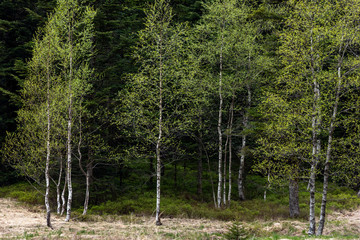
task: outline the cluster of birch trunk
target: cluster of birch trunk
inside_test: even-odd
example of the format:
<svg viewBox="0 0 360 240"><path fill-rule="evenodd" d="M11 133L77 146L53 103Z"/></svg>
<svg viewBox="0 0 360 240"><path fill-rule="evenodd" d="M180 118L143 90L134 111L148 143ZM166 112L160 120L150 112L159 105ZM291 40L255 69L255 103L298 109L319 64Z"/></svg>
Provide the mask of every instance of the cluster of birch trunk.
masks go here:
<svg viewBox="0 0 360 240"><path fill-rule="evenodd" d="M57 213L62 215L66 211L65 221L69 221L71 216L71 209L73 192L72 187L72 168L74 153L74 143L76 138L78 142L78 153L76 157L79 162L80 168L86 177L86 195L84 211L86 214L89 196L89 175L91 170L87 164L87 173L83 170L81 159L81 115L83 111L81 104L82 98L91 88L90 80L94 74L88 63L92 55L93 21L96 12L92 9L81 7L77 1L59 0L53 14L49 16L47 23L38 33L34 41L33 56L28 64L29 76L25 81L21 91L22 107L18 113L18 129L16 133L8 134L5 149L7 155L12 157L12 165L30 179L42 186L41 176L45 176L45 199L47 226L52 228L50 202L49 198L51 182L56 186L57 199ZM73 136L75 122L76 126L77 138ZM45 154L46 158L42 159Z"/></svg>
<svg viewBox="0 0 360 240"><path fill-rule="evenodd" d="M309 235L321 235L324 227L328 187L336 127L344 129L359 125L353 121L340 121L339 114L344 113L354 116L359 100L351 94L358 94L358 61L360 2L356 0L344 0L335 2L311 1L289 1L289 6L267 10L286 15L283 27L273 26L269 23L259 23L253 15L254 9L245 1L229 0L225 1L217 0L205 3L203 16L196 25L174 24L170 3L166 0L156 0L146 11L144 29L137 33L139 41L133 52L139 66L138 72L129 76L127 85L119 92L118 105L113 122L115 126L128 127L139 145L147 145L146 151L152 151L156 159L156 225L161 225L161 171L164 159L169 157L170 150L181 148L177 136L190 136L198 145L199 159L197 165L197 193L202 196L203 163L202 158L205 153L209 174L213 162L204 142L205 122L216 121L216 140L217 182L210 175L214 208L229 208L233 197L234 155L238 161L236 171L237 195L239 200L245 200L244 181L246 156L250 134L254 131L255 120L263 125L251 143L258 146L254 151L259 160L252 168L267 177L268 186L277 179L286 179L289 184L289 206L291 218L299 216L299 180L307 179L310 196ZM90 65L93 49L93 21L96 11L81 6L75 0L58 0L58 5L45 26L34 40L33 57L29 63L29 75L21 92L23 106L18 113L18 132L8 134L5 150L10 162L21 172L36 181L45 175L45 202L47 217L47 225L51 227L51 210L49 200L51 181L56 185L57 200L57 213L62 215L66 211L66 221L70 221L72 200L72 167L74 156L78 161L80 170L87 180L83 215L87 212L90 193L90 181L94 164L89 146L85 168L82 150L86 137L83 130L88 127L84 122L84 98L91 89L91 82L94 72ZM319 226L316 233L315 210L315 179L320 172L324 178ZM264 46L265 34L277 32L280 47L276 51L277 57L272 56ZM350 130L345 135L353 137L352 141L358 140ZM216 112L216 116L210 116L209 112ZM252 114L255 107L258 114ZM17 149L30 149L23 152ZM45 155L44 161L38 161Z"/></svg>
<svg viewBox="0 0 360 240"><path fill-rule="evenodd" d="M242 120L244 130L241 134L242 144L239 148L240 162L240 167L238 171L238 184L239 198L244 201L245 197L243 188L246 139L246 129L248 125L248 110L252 103L252 89L256 81L256 76L261 74L260 62L265 60L257 55L260 51L256 41L256 28L254 24L245 22L250 10L244 3L239 3L235 0L225 2L217 1L204 5L207 12L201 22L192 29L183 24L177 25L173 24L171 8L168 1L161 0L155 2L147 14L145 29L139 32L140 41L136 49L137 59L141 67L138 73L134 74L124 105L129 106L128 115L130 122L137 122L138 131L151 137L147 138L150 144L156 145L156 187L157 191L156 214L156 224L161 226L160 215L160 194L162 157L168 147L165 143L173 138L174 132L186 131L195 126L201 128L203 115L206 110L209 100L205 97L208 88L215 91L217 85L219 101L217 122L218 142L218 178L217 195L213 186L213 197L215 208L230 207L232 192L232 168L233 162L232 130L234 126L234 110L239 89L246 89L247 95ZM227 127L223 127L224 94L231 97ZM202 194L202 158L198 162L198 194ZM199 155L206 151L200 131L193 135L199 145ZM157 118L143 110L147 107L158 111ZM177 115L174 109L181 109L184 103L192 110L183 111ZM177 96L185 98L186 102L178 101ZM208 166L210 171L210 161L207 152ZM203 83L198 82L202 77L206 78ZM224 84L224 74L227 80Z"/></svg>
<svg viewBox="0 0 360 240"><path fill-rule="evenodd" d="M263 118L273 122L266 126L263 136L259 138L262 153L268 160L260 164L263 171L273 176L285 175L289 177L290 201L290 211L295 215L299 215L298 198L298 181L308 178L308 189L310 193L309 208L309 235L322 235L325 222L328 187L331 174L331 164L339 166L347 161L347 153L342 152L341 148L356 141L351 131L355 131L357 123L345 115L356 117L358 105L358 71L359 21L359 1L349 1L345 0L334 2L310 1L289 2L292 9L285 22L286 26L280 34L280 46L279 51L283 65L276 82L277 86L272 90L268 91L262 105ZM316 229L315 212L315 183L319 174L323 175L323 185L319 224ZM356 158L352 158L351 162L357 162ZM334 178L341 173L333 173ZM359 150L352 148L353 153ZM350 176L351 172L343 172ZM338 134L334 135L337 127Z"/></svg>
<svg viewBox="0 0 360 240"><path fill-rule="evenodd" d="M342 98L347 101L347 107L355 110L357 101L344 96L356 92L358 85L358 62L357 49L359 37L358 29L359 1L353 0L345 0L340 2L305 1L289 2L290 11L285 22L286 27L279 33L281 70L266 94L269 98L259 102L264 114L276 119L265 127L274 129L273 125L278 124L280 128L275 128L276 134L270 131L259 138L259 155L265 157L268 161L261 162L255 169L266 174L270 185L273 176L288 178L290 195L289 200L291 217L299 216L298 189L298 180L304 178L308 179L310 196L309 235L322 235L324 227L332 147L335 127L340 125L338 115ZM212 192L215 208L229 207L231 201L232 181L232 140L234 125L234 113L236 98L241 90L247 95L242 114L242 123L240 135L242 139L239 148L240 159L238 177L238 194L240 200L244 200L243 181L246 143L249 124L249 110L252 105L253 89L262 86L263 73L275 66L270 62L277 60L268 58L260 43L260 32L274 29L264 29L249 18L252 9L242 1L214 1L204 5L205 12L199 23L190 32L191 46L179 39L181 30L176 29L169 34L171 12L165 1L156 1L153 10L147 16L148 24L142 34L149 34L142 39L154 39L154 43L144 42L141 48L148 49L152 46L157 55L145 56L139 60L150 59L157 63L151 67L157 71L150 72L147 63L143 61L140 75L143 81L152 81L158 84L158 136L156 144L157 168L157 196L156 223L160 226L160 178L162 143L166 137L163 130L167 122L163 119L172 115L165 114L164 104L172 101L165 98L166 81L176 82L176 77L165 71L181 71L181 67L172 62L180 56L174 51L192 55L191 66L196 66L194 72L185 72L186 84L190 81L196 82L198 91L210 91L200 87L199 78L205 78L210 89L218 91L218 113L217 124L218 142L217 193ZM324 178L319 226L316 233L315 212L315 179L320 170ZM223 124L224 104L224 94L230 101L228 121L225 129ZM207 104L197 102L197 109L201 109ZM320 132L325 132L326 137L320 137ZM181 42L180 46L174 46L174 42ZM325 146L326 150L322 151L320 146ZM271 111L279 107L281 111ZM152 25L159 26L155 31ZM166 80L166 74L172 75ZM197 169L202 169L201 162ZM322 169L317 169L321 162ZM270 101L275 98L281 101ZM200 114L199 123L203 120ZM159 17L156 12L163 13ZM199 173L198 180L203 177ZM170 44L165 46L165 40ZM168 54L165 58L165 48ZM277 133L278 139L274 139Z"/></svg>

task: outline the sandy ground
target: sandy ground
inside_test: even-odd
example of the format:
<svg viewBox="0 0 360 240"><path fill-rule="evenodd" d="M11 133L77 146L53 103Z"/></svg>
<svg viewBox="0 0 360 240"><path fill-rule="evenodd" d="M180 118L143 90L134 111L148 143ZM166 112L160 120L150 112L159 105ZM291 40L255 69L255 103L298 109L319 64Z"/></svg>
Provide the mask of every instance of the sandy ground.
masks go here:
<svg viewBox="0 0 360 240"><path fill-rule="evenodd" d="M31 211L27 208L13 200L9 199L0 198L0 239L102 239L219 239L227 229L230 223L221 221L201 220L178 219L162 218L163 226L155 227L155 222L153 218L145 217L137 217L130 215L122 217L111 216L101 218L97 221L76 221L64 222L65 217L59 217L52 213L52 224L54 229L50 229L46 227L46 223L45 214L43 209L32 209Z"/></svg>
<svg viewBox="0 0 360 240"><path fill-rule="evenodd" d="M63 217L52 215L52 222L54 229L50 229L45 226L46 222L44 209L34 207L30 210L22 205L13 200L9 199L0 198L0 239L223 239L224 235L232 224L231 222L218 221L202 219L191 219L163 218L163 226L155 227L155 223L153 218L145 217L137 217L130 215L119 217L114 216L102 217L95 221L75 221L65 222ZM251 232L276 232L282 235L291 235L296 236L304 235L304 229L307 229L307 223L299 221L287 221L282 221L241 223L243 227ZM352 212L334 213L329 216L324 234L329 235L335 232L339 234L360 234L360 209Z"/></svg>

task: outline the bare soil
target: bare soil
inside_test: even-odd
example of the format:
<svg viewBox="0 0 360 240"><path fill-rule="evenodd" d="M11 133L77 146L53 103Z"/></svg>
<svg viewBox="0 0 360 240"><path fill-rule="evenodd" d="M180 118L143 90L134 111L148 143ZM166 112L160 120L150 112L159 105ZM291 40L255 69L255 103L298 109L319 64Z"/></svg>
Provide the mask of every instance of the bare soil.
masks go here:
<svg viewBox="0 0 360 240"><path fill-rule="evenodd" d="M37 207L26 207L22 204L17 203L16 200L0 198L0 239L223 239L224 235L232 224L231 222L201 219L162 218L163 225L159 227L155 226L154 218L130 215L124 216L110 216L93 218L88 221L77 221L76 219L69 222L64 221L65 217L52 214L52 222L54 229L47 228L44 209ZM303 221L298 221L280 220L278 221L258 221L246 223L240 223L243 228L251 234L261 235L265 236L275 232L281 235L302 236L307 228L307 222ZM360 209L352 212L340 212L329 215L324 235L337 234L360 234Z"/></svg>
<svg viewBox="0 0 360 240"><path fill-rule="evenodd" d="M52 221L53 229L46 227L45 213L44 209L31 207L29 208L11 199L0 198L0 239L102 239L199 239L203 238L208 239L219 239L222 234L227 231L227 227L230 223L226 222L201 219L197 220L169 218L162 218L163 225L159 227L155 226L154 218L129 215L125 216L115 216L99 217L99 219L91 219L91 221L75 221L65 222L65 217L52 214Z"/></svg>

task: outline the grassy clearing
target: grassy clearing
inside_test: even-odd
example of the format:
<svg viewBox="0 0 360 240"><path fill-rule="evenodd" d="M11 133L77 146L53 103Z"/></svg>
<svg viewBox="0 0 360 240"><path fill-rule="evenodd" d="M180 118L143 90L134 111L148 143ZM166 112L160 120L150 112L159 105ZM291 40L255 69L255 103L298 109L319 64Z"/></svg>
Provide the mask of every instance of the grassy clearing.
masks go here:
<svg viewBox="0 0 360 240"><path fill-rule="evenodd" d="M252 197L248 200L241 202L234 200L229 208L221 209L214 208L212 200L200 201L194 196L187 193L177 194L165 192L162 197L162 216L172 218L172 217L183 218L203 218L220 220L225 221L244 221L288 219L288 190L286 186L269 189L266 202L262 199L263 193L264 179L254 176L250 176L248 186L248 195ZM121 197L113 201L107 201L97 205L91 205L89 209L89 216L81 217L82 208L74 209L74 214L82 220L96 220L97 215L104 216L109 215L127 215L132 214L138 216L150 216L154 214L155 202L155 192L134 192L125 194ZM352 210L357 209L360 205L360 199L356 197L356 192L345 187L341 187L331 184L329 188L328 201L328 208L330 212L335 211ZM0 188L0 197L5 198L13 198L20 202L32 205L43 205L44 199L40 193L27 183L19 183L17 184ZM299 197L301 214L299 219L306 221L308 217L308 208L309 194L306 190L306 184L302 183L300 187ZM318 183L316 197L316 211L319 215L321 200L321 183ZM54 209L56 203L53 195L52 204ZM236 199L235 195L232 199Z"/></svg>
<svg viewBox="0 0 360 240"><path fill-rule="evenodd" d="M240 222L231 222L201 219L189 219L163 218L164 225L155 228L153 218L145 217L138 217L134 216L132 221L128 222L119 218L112 221L105 221L100 219L96 222L73 222L70 224L58 221L53 225L58 228L52 231L44 226L31 230L27 230L12 237L19 239L56 239L230 239L296 239L359 239L359 234L348 232L334 232L322 237L309 237L301 228L305 227L303 222L272 222L268 221Z"/></svg>
<svg viewBox="0 0 360 240"><path fill-rule="evenodd" d="M236 201L232 201L231 206L221 210L214 208L211 198L204 202L198 201L196 196L192 196L189 194L170 194L164 193L162 197L162 216L167 217L190 218L203 218L227 221L244 221L289 219L288 206L288 190L287 186L281 186L268 190L268 194L266 202L262 199L263 193L264 179L256 176L250 176L247 187L248 191L248 195L252 197L248 200L242 202ZM154 214L155 198L155 192L139 192L137 193L127 194L114 201L108 201L90 208L90 214L99 215L116 215L127 214L144 215L148 216ZM356 197L356 192L345 187L341 187L331 184L329 188L328 201L328 212L335 211L352 210L357 209L360 205L360 199ZM306 190L306 184L302 183L300 187L299 199L301 212L298 220L305 221L308 219L309 206L308 208L309 194ZM316 213L320 214L322 184L318 182L316 197ZM236 199L235 195L232 199Z"/></svg>
<svg viewBox="0 0 360 240"><path fill-rule="evenodd" d="M308 226L307 223L295 221L278 221L276 222L233 222L224 235L224 239L232 240L239 239L292 239L296 240L305 239L360 239L360 234L359 229L349 229L345 227L346 223L340 228L334 228L334 225L330 223L326 224L328 229L325 232L324 236L319 237L315 236L311 237L306 232Z"/></svg>
<svg viewBox="0 0 360 240"><path fill-rule="evenodd" d="M309 239L306 233L307 226L309 194L306 190L306 183L301 183L299 196L300 202L301 214L298 219L289 219L288 214L288 192L286 186L280 186L268 190L267 201L262 199L265 182L262 178L254 176L248 176L247 192L250 199L242 202L233 201L230 207L225 209L214 209L211 198L200 202L197 197L187 193L176 194L165 192L162 197L162 215L165 226L154 228L153 218L155 205L155 194L151 192L126 193L121 197L113 201L104 202L98 205L91 205L87 216L81 216L82 208L74 209L73 214L73 221L81 227L68 228L64 227L53 231L44 230L49 238L66 237L71 235L70 239L83 239L100 237L105 238L110 234L120 235L124 239L133 239L133 236L137 236L141 239ZM332 184L329 189L328 213L345 211L357 209L360 205L360 199L356 197L356 192L350 189ZM34 208L33 206L43 205L43 196L36 191L33 187L25 183L20 183L11 186L0 188L0 197L13 198ZM326 236L321 239L349 239L360 238L358 227L355 227L344 220L328 219L326 229ZM320 213L321 193L321 183L317 183L316 212ZM16 237L30 239L39 237L38 232L27 231ZM115 227L121 231L112 230L112 224L120 224L125 227ZM105 224L102 229L95 228L100 224ZM56 202L52 200L53 210ZM44 236L45 232L39 235Z"/></svg>

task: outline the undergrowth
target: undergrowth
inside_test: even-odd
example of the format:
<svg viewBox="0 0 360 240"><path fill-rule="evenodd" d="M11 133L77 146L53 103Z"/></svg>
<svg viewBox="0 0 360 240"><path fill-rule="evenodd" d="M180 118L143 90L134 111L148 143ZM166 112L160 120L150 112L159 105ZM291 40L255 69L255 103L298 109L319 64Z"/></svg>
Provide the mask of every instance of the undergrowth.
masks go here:
<svg viewBox="0 0 360 240"><path fill-rule="evenodd" d="M246 193L249 199L241 202L236 200L236 194L234 190L233 200L230 207L219 209L215 208L211 198L201 202L197 196L186 193L163 192L161 200L161 213L163 217L192 218L201 218L214 219L228 221L245 221L285 219L289 218L288 207L288 189L286 185L275 187L268 189L267 199L264 202L263 193L265 184L265 179L258 176L248 176L246 188ZM125 193L122 197L112 201L107 201L97 205L93 205L89 207L89 216L81 217L82 208L73 209L76 217L81 220L88 220L95 219L94 215L124 215L133 214L136 216L140 216L144 215L149 216L154 215L155 204L156 198L155 191L142 191ZM345 187L340 187L334 184L330 184L328 196L328 208L330 212L334 210L351 210L360 206L360 199L356 197L355 191ZM0 188L0 197L14 198L21 202L33 205L44 203L44 196L27 183L18 183L13 185ZM308 206L309 194L306 190L306 182L302 182L299 187L300 216L299 219L303 221L307 221L309 208ZM317 182L316 205L316 214L320 213L321 196L322 184ZM52 209L56 209L56 203L54 193L52 196Z"/></svg>
<svg viewBox="0 0 360 240"><path fill-rule="evenodd" d="M35 188L28 183L17 183L12 185L3 187L0 188L0 197L3 198L11 198L15 199L20 202L28 204L35 205L44 204L44 199L43 195L38 192Z"/></svg>

